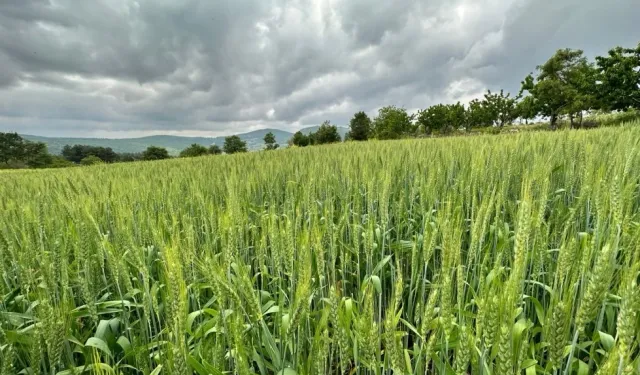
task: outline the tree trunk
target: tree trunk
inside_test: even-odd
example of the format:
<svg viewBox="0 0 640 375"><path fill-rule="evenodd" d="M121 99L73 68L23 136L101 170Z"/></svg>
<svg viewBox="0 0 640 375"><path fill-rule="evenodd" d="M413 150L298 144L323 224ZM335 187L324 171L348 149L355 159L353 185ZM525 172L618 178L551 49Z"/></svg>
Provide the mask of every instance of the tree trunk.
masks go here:
<svg viewBox="0 0 640 375"><path fill-rule="evenodd" d="M557 114L552 114L550 117L550 126L552 130L556 130L557 128Z"/></svg>
<svg viewBox="0 0 640 375"><path fill-rule="evenodd" d="M570 129L573 129L574 127L574 115L572 112L569 116L570 120Z"/></svg>
<svg viewBox="0 0 640 375"><path fill-rule="evenodd" d="M581 111L580 114L579 119L579 123L578 128L581 128L583 123L583 111Z"/></svg>

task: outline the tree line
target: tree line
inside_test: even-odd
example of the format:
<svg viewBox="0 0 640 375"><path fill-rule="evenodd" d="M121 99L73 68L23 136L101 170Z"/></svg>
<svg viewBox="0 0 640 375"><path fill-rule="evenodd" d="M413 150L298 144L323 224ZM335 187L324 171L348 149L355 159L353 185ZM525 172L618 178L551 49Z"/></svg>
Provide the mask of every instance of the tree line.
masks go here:
<svg viewBox="0 0 640 375"><path fill-rule="evenodd" d="M377 116L372 119L364 112L358 112L352 117L345 140L363 141L373 138L383 140L426 136L434 134L448 134L457 130L468 131L474 128L489 127L501 128L519 119L526 124L535 119L541 118L548 119L551 129L556 129L561 119L567 120L570 128L597 127L595 122L584 121L584 115L593 111L616 112L634 110L640 110L640 44L635 48L614 47L604 56L597 56L592 62L586 58L582 50L570 49L561 49L522 80L519 92L513 96L503 90L497 92L487 91L482 98L473 100L468 103L437 104L410 114L405 108L390 105L379 109ZM61 155L50 155L44 143L27 141L15 133L0 133L0 168L51 168L78 165L167 159L171 157L166 148L151 146L141 153L116 153L111 148L85 145L68 145L63 148ZM341 137L336 126L326 120L316 131L308 134L297 131L287 144L301 147L341 142ZM208 147L194 143L180 152L179 157L190 157L247 152L247 143L237 136L230 136L225 138L222 148L214 144ZM274 150L279 147L273 134L269 133L264 136L265 150Z"/></svg>
<svg viewBox="0 0 640 375"><path fill-rule="evenodd" d="M518 120L527 124L532 120L540 118L548 119L551 129L557 129L559 120L567 119L570 128L594 127L598 124L591 121L584 121L584 115L593 111L617 112L640 109L640 44L635 48L614 47L606 56L597 56L592 62L586 58L582 50L570 49L560 49L543 64L536 67L536 72L528 74L521 83L519 92L515 95L501 90L497 92L487 91L481 99L475 99L465 105L459 102L452 104L437 104L410 114L406 109L392 105L381 108L373 121L365 112L358 112L351 119L345 140L365 141L371 138L383 140L425 136L433 134L448 134L456 130L468 131L474 128L489 127L501 128ZM295 133L289 144L300 146L338 142L337 129L326 121L315 134L305 135L301 132Z"/></svg>
<svg viewBox="0 0 640 375"><path fill-rule="evenodd" d="M64 146L60 155L53 155L48 152L47 145L42 142L33 142L26 140L16 133L0 133L0 169L41 168L53 168L68 167L78 165L92 165L104 163L114 163L140 161L162 160L172 158L167 149L159 146L150 146L142 152L136 153L116 153L111 147L106 147L76 144ZM207 155L232 154L248 151L247 144L239 136L227 136L222 147L213 144L208 147L198 144L192 144L179 153L179 157L194 157ZM274 150L278 148L274 135L270 132L264 137L265 145L265 150Z"/></svg>

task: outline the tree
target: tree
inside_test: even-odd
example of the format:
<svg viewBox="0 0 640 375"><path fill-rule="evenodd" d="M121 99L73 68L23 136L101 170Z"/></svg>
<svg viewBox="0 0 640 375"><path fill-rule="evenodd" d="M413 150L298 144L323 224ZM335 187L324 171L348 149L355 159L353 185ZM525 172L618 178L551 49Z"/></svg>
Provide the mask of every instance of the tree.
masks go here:
<svg viewBox="0 0 640 375"><path fill-rule="evenodd" d="M53 155L52 158L51 163L46 167L51 168L60 168L71 167L75 165L75 164L69 161L63 157L57 155Z"/></svg>
<svg viewBox="0 0 640 375"><path fill-rule="evenodd" d="M118 155L117 162L131 162L136 161L143 160L142 153L119 153Z"/></svg>
<svg viewBox="0 0 640 375"><path fill-rule="evenodd" d="M413 121L413 117L407 113L406 109L393 106L386 106L378 110L378 115L373 122L373 134L378 139L399 139L413 133L414 129Z"/></svg>
<svg viewBox="0 0 640 375"><path fill-rule="evenodd" d="M105 162L110 163L114 162L118 160L118 156L111 148L107 147L108 148L103 147L86 145L77 145L77 144L73 146L65 145L62 151L62 156L66 158L66 159L75 163L80 163L80 161L88 156L92 155L98 157Z"/></svg>
<svg viewBox="0 0 640 375"><path fill-rule="evenodd" d="M442 104L437 104L426 109L418 111L417 120L418 125L424 127L424 131L430 134L435 131L439 131L445 128L447 121L448 107Z"/></svg>
<svg viewBox="0 0 640 375"><path fill-rule="evenodd" d="M640 43L637 48L633 49L618 47L613 48L608 52L608 56L600 56L596 57L599 84L597 86L596 92L604 108L610 110L626 110L630 108L640 109Z"/></svg>
<svg viewBox="0 0 640 375"><path fill-rule="evenodd" d="M154 146L149 146L142 154L142 158L147 161L156 160L168 159L170 157L167 150L165 148Z"/></svg>
<svg viewBox="0 0 640 375"><path fill-rule="evenodd" d="M98 157L93 155L89 155L81 160L80 163L82 165L87 166L101 164L103 163L103 160Z"/></svg>
<svg viewBox="0 0 640 375"><path fill-rule="evenodd" d="M301 147L305 147L309 145L310 141L308 136L304 134L300 131L297 131L293 136L290 141L290 143L296 146Z"/></svg>
<svg viewBox="0 0 640 375"><path fill-rule="evenodd" d="M532 96L527 96L517 103L516 108L516 116L525 121L526 124L528 124L528 121L534 118L538 115L538 110L536 106L536 102Z"/></svg>
<svg viewBox="0 0 640 375"><path fill-rule="evenodd" d="M24 155L24 146L25 140L16 133L0 133L0 162L7 164L12 160L22 160Z"/></svg>
<svg viewBox="0 0 640 375"><path fill-rule="evenodd" d="M588 97L589 93L588 87L592 87L596 83L587 81L596 79L592 69L584 56L582 50L560 49L546 63L537 67L538 75L534 80L532 75L527 76L523 82L521 92L528 91L532 96L539 114L550 118L550 125L552 129L557 129L557 121L561 115L569 115L572 123L576 113L588 110L593 101Z"/></svg>
<svg viewBox="0 0 640 375"><path fill-rule="evenodd" d="M348 139L358 141L365 141L369 139L371 131L372 123L370 119L365 112L361 111L356 113L350 121L350 130L347 136Z"/></svg>
<svg viewBox="0 0 640 375"><path fill-rule="evenodd" d="M24 159L27 165L31 168L46 168L53 162L52 156L48 152L46 144L41 142L25 142L24 146Z"/></svg>
<svg viewBox="0 0 640 375"><path fill-rule="evenodd" d="M222 149L217 145L216 144L212 144L208 149L208 153L212 155L217 155L222 153Z"/></svg>
<svg viewBox="0 0 640 375"><path fill-rule="evenodd" d="M52 162L52 157L48 152L46 144L41 142L30 142L25 140L16 133L0 133L0 163L0 167L7 168L22 168L26 167L33 168L44 168L49 167Z"/></svg>
<svg viewBox="0 0 640 375"><path fill-rule="evenodd" d="M497 126L502 127L506 124L511 124L516 117L516 99L510 97L510 93L505 94L503 90L498 93L493 93L489 90L484 96L484 101L487 113L487 119L491 119Z"/></svg>
<svg viewBox="0 0 640 375"><path fill-rule="evenodd" d="M247 152L247 146L246 142L239 137L235 135L226 137L224 142L223 149L226 154L231 154L238 153Z"/></svg>
<svg viewBox="0 0 640 375"><path fill-rule="evenodd" d="M488 126L493 124L493 119L491 113L488 108L486 100L473 99L475 100L470 101L466 113L466 122L468 128L481 127Z"/></svg>
<svg viewBox="0 0 640 375"><path fill-rule="evenodd" d="M341 138L335 125L331 125L329 121L325 121L319 128L316 132L309 136L314 139L313 140L312 144L325 144L341 142Z"/></svg>
<svg viewBox="0 0 640 375"><path fill-rule="evenodd" d="M204 146L194 143L180 152L180 157L196 157L206 155L209 153L207 148Z"/></svg>
<svg viewBox="0 0 640 375"><path fill-rule="evenodd" d="M268 132L263 139L265 143L265 149L268 150L274 150L278 148L279 146L276 142L275 136L272 132Z"/></svg>
<svg viewBox="0 0 640 375"><path fill-rule="evenodd" d="M117 153L116 153L109 147L106 148L102 147L94 147L91 154L93 154L98 157L103 161L107 163L112 163L117 161L118 157Z"/></svg>
<svg viewBox="0 0 640 375"><path fill-rule="evenodd" d="M444 130L448 133L448 132L462 128L467 128L466 119L466 111L464 105L459 102L454 104L447 105L447 112L446 119L447 125Z"/></svg>

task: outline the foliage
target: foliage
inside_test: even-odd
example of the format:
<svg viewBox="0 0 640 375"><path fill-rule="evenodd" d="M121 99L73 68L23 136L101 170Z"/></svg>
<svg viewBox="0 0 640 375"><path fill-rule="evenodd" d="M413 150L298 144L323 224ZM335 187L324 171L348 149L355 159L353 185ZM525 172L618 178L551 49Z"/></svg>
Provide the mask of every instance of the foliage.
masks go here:
<svg viewBox="0 0 640 375"><path fill-rule="evenodd" d="M12 160L22 160L24 155L24 140L16 133L0 133L0 162L7 164Z"/></svg>
<svg viewBox="0 0 640 375"><path fill-rule="evenodd" d="M118 153L117 162L128 162L139 161L143 159L142 154L143 153Z"/></svg>
<svg viewBox="0 0 640 375"><path fill-rule="evenodd" d="M526 96L520 100L517 104L515 110L515 116L523 120L527 123L530 120L534 119L538 114L538 110L536 106L536 102L533 96Z"/></svg>
<svg viewBox="0 0 640 375"><path fill-rule="evenodd" d="M212 155L217 155L222 154L222 150L218 145L214 144L212 144L208 149L208 153Z"/></svg>
<svg viewBox="0 0 640 375"><path fill-rule="evenodd" d="M65 159L64 157L56 155L52 155L51 158L51 163L46 167L49 168L62 168L73 167L75 164Z"/></svg>
<svg viewBox="0 0 640 375"><path fill-rule="evenodd" d="M265 145L265 150L274 150L278 148L279 148L279 146L276 141L275 135L271 132L270 132L265 135L264 139Z"/></svg>
<svg viewBox="0 0 640 375"><path fill-rule="evenodd" d="M630 108L640 109L640 43L635 49L616 47L610 50L607 56L600 56L596 57L597 68L599 74L597 77L600 83L597 87L597 93L604 107L609 110L626 110Z"/></svg>
<svg viewBox="0 0 640 375"><path fill-rule="evenodd" d="M48 152L46 144L39 142L34 142L26 141L16 133L0 133L0 168L22 168L26 167L33 168L44 168L49 167L52 162L52 157Z"/></svg>
<svg viewBox="0 0 640 375"><path fill-rule="evenodd" d="M502 127L505 125L511 124L513 120L517 117L516 106L516 98L511 98L509 93L505 94L503 89L498 93L493 93L489 90L484 96L484 104L489 118L498 126Z"/></svg>
<svg viewBox="0 0 640 375"><path fill-rule="evenodd" d="M108 163L117 162L118 156L110 147L106 147L83 145L76 145L72 146L66 145L62 151L62 156L68 160L75 163L80 163L82 159L86 158L88 156L95 156L99 158L104 162Z"/></svg>
<svg viewBox="0 0 640 375"><path fill-rule="evenodd" d="M579 132L543 133L341 144L328 148L296 149L199 160L174 159L163 163L140 163L46 171L1 172L0 183L0 370L7 374L300 374L634 374L639 367L638 336L640 217L638 187L640 126Z"/></svg>
<svg viewBox="0 0 640 375"><path fill-rule="evenodd" d="M356 113L350 121L350 130L346 137L347 139L357 141L364 141L368 140L371 134L372 124L371 120L365 112L360 111Z"/></svg>
<svg viewBox="0 0 640 375"><path fill-rule="evenodd" d="M164 148L155 146L149 146L142 154L142 159L146 161L157 160L167 159L170 158L168 151Z"/></svg>
<svg viewBox="0 0 640 375"><path fill-rule="evenodd" d="M105 163L98 157L93 155L89 155L81 160L80 163L80 164L84 166L88 166L93 165Z"/></svg>
<svg viewBox="0 0 640 375"><path fill-rule="evenodd" d="M583 55L582 50L560 49L544 64L538 67L538 75L535 80L532 75L527 76L522 84L522 91L527 91L532 95L535 105L540 114L550 118L551 128L556 128L558 119L562 115L569 115L572 123L576 114L596 106L595 90L596 78L595 70Z"/></svg>
<svg viewBox="0 0 640 375"><path fill-rule="evenodd" d="M223 149L226 154L230 154L247 152L247 147L246 142L236 135L232 136L226 137L224 142Z"/></svg>
<svg viewBox="0 0 640 375"><path fill-rule="evenodd" d="M470 101L466 112L466 120L468 128L475 128L488 126L492 125L495 120L491 111L487 107L487 102L484 100L475 99Z"/></svg>
<svg viewBox="0 0 640 375"><path fill-rule="evenodd" d="M210 152L209 151L206 147L199 144L194 143L180 152L180 157L196 157L206 155Z"/></svg>
<svg viewBox="0 0 640 375"><path fill-rule="evenodd" d="M448 106L442 104L438 104L425 109L418 112L416 121L418 125L424 127L424 129L427 133L431 133L435 131L442 131L447 125Z"/></svg>
<svg viewBox="0 0 640 375"><path fill-rule="evenodd" d="M398 107L392 105L381 108L378 112L378 116L373 120L373 133L375 138L383 140L386 139L397 139L405 137L411 134L415 129L413 123L413 116L407 113L406 109Z"/></svg>
<svg viewBox="0 0 640 375"><path fill-rule="evenodd" d="M38 142L25 142L24 147L24 154L23 158L28 166L28 167L33 168L45 168L49 166L52 162L52 156L48 152L47 147L44 143Z"/></svg>
<svg viewBox="0 0 640 375"><path fill-rule="evenodd" d="M336 126L331 124L329 121L325 121L321 125L316 132L310 133L308 136L310 144L315 145L327 144L340 142L341 138Z"/></svg>
<svg viewBox="0 0 640 375"><path fill-rule="evenodd" d="M446 121L446 125L444 129L445 134L455 130L463 128L467 128L467 124L466 111L464 106L459 102L455 104L450 104L446 106L446 115L445 119Z"/></svg>
<svg viewBox="0 0 640 375"><path fill-rule="evenodd" d="M300 131L297 131L293 136L290 141L291 144L300 147L305 147L309 145L310 141L309 137Z"/></svg>

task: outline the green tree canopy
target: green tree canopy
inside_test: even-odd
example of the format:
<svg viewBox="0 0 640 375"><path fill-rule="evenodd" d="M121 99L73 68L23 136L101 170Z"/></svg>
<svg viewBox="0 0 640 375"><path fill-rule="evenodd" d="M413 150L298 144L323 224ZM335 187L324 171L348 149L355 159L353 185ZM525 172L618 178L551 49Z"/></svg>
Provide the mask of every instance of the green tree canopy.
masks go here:
<svg viewBox="0 0 640 375"><path fill-rule="evenodd" d="M217 145L216 144L212 144L208 149L208 153L212 155L218 155L222 153L222 149Z"/></svg>
<svg viewBox="0 0 640 375"><path fill-rule="evenodd" d="M93 155L89 155L81 160L80 163L82 165L87 166L92 165L101 164L104 162L98 157Z"/></svg>
<svg viewBox="0 0 640 375"><path fill-rule="evenodd" d="M310 140L312 144L318 144L316 145L325 144L340 142L341 138L336 126L331 124L329 121L325 121L319 128L315 133L310 134Z"/></svg>
<svg viewBox="0 0 640 375"><path fill-rule="evenodd" d="M210 152L208 150L206 147L199 144L194 143L180 152L180 157L196 157L206 155Z"/></svg>
<svg viewBox="0 0 640 375"><path fill-rule="evenodd" d="M634 49L618 47L614 48L609 51L607 56L596 57L599 84L596 89L598 97L605 108L609 110L626 110L630 108L640 109L640 44Z"/></svg>
<svg viewBox="0 0 640 375"><path fill-rule="evenodd" d="M268 150L274 150L278 148L279 146L276 141L276 139L273 133L269 132L270 133L267 133L263 139L265 143L265 149Z"/></svg>
<svg viewBox="0 0 640 375"><path fill-rule="evenodd" d="M373 133L377 139L398 139L413 133L414 129L413 121L413 117L407 113L406 109L398 107L392 105L381 108L378 112L378 116L373 120Z"/></svg>
<svg viewBox="0 0 640 375"><path fill-rule="evenodd" d="M528 123L529 120L534 119L538 115L538 111L534 97L529 95L530 96L525 96L522 100L517 103L516 108L516 116Z"/></svg>
<svg viewBox="0 0 640 375"><path fill-rule="evenodd" d="M143 161L144 160L148 160L146 161L154 160L158 160L167 159L170 157L168 151L164 148L156 146L149 146L142 154Z"/></svg>
<svg viewBox="0 0 640 375"><path fill-rule="evenodd" d="M16 133L0 133L0 162L7 164L13 160L23 160L25 149L24 151L25 140Z"/></svg>
<svg viewBox="0 0 640 375"><path fill-rule="evenodd" d="M45 168L49 166L53 161L52 157L48 152L46 144L39 142L26 142L25 145L24 159L27 165L31 168Z"/></svg>
<svg viewBox="0 0 640 375"><path fill-rule="evenodd" d="M472 128L477 127L490 126L494 121L492 114L488 107L486 100L475 99L469 102L468 107L466 111L466 117L467 127Z"/></svg>
<svg viewBox="0 0 640 375"><path fill-rule="evenodd" d="M486 108L488 119L490 119L497 125L501 127L508 124L512 123L517 116L516 107L516 98L511 98L509 93L505 94L504 90L500 90L500 92L493 93L489 90L484 96L484 104Z"/></svg>
<svg viewBox="0 0 640 375"><path fill-rule="evenodd" d="M41 142L31 142L24 139L16 133L0 133L0 168L22 168L26 167L33 168L44 168L49 167L52 162L52 157L49 153L46 144Z"/></svg>
<svg viewBox="0 0 640 375"><path fill-rule="evenodd" d="M526 77L522 84L522 91L528 91L532 96L539 114L550 118L551 129L556 129L558 118L562 115L568 114L572 121L576 112L581 112L590 108L594 104L591 96L589 87L595 87L595 75L582 50L560 49L545 63L537 67L538 74L535 80L532 75Z"/></svg>
<svg viewBox="0 0 640 375"><path fill-rule="evenodd" d="M239 136L234 135L232 136L226 137L224 142L223 149L226 154L230 154L247 152L247 146L246 142L242 140Z"/></svg>
<svg viewBox="0 0 640 375"><path fill-rule="evenodd" d="M417 115L417 122L419 126L423 126L425 132L430 133L444 129L447 123L447 119L448 109L446 105L441 104L437 104L423 110L420 110Z"/></svg>
<svg viewBox="0 0 640 375"><path fill-rule="evenodd" d="M365 141L369 139L371 131L372 123L370 119L365 112L361 111L356 113L350 121L350 130L347 136L348 139L358 141Z"/></svg>
<svg viewBox="0 0 640 375"><path fill-rule="evenodd" d="M80 163L80 161L88 156L92 155L98 157L103 161L108 163L117 162L118 156L111 148L107 147L94 146L86 145L79 145L77 144L72 146L68 145L64 146L62 152L62 156L66 158L66 159L75 163Z"/></svg>
<svg viewBox="0 0 640 375"><path fill-rule="evenodd" d="M291 144L300 147L304 147L308 146L310 142L309 137L300 131L297 131L293 136L290 141Z"/></svg>
<svg viewBox="0 0 640 375"><path fill-rule="evenodd" d="M139 161L143 159L142 157L142 153L134 153L127 152L123 153L118 153L118 157L117 162L128 162Z"/></svg>
<svg viewBox="0 0 640 375"><path fill-rule="evenodd" d="M455 104L450 104L446 106L447 110L446 119L447 125L445 128L445 132L448 132L462 128L467 128L466 117L466 111L464 105L459 102Z"/></svg>

